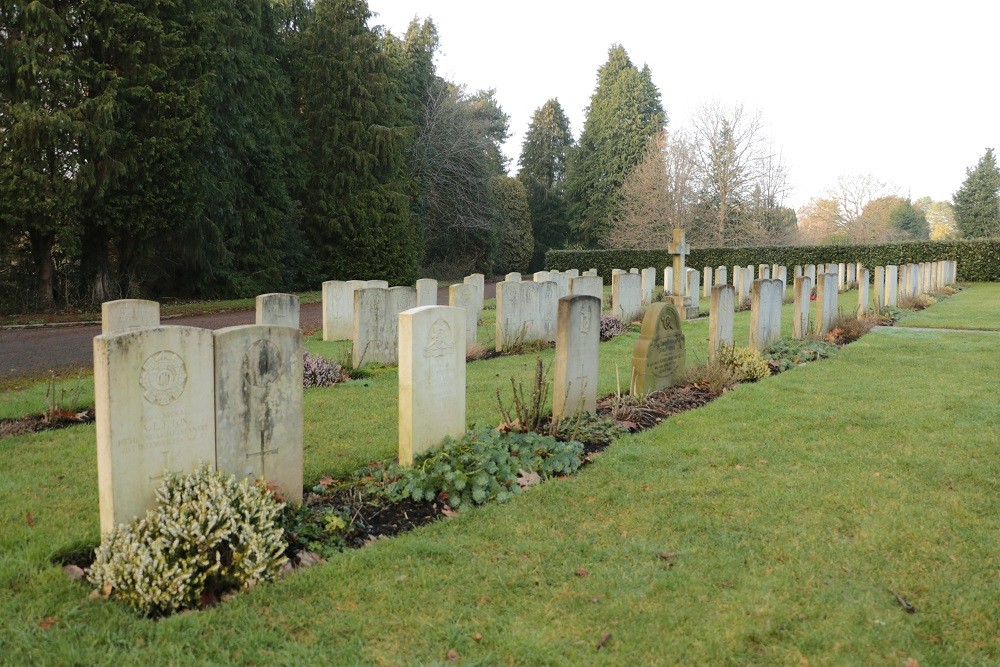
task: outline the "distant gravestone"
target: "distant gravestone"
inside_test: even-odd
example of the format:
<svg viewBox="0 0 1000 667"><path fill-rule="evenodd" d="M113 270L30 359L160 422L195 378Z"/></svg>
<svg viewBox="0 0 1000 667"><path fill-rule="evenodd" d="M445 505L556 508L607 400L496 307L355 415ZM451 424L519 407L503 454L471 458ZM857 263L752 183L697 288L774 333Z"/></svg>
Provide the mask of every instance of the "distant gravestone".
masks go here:
<svg viewBox="0 0 1000 667"><path fill-rule="evenodd" d="M774 278L778 280L782 283L781 287L782 297L783 301L787 290L788 274L787 267L783 266L778 266L775 274L773 274Z"/></svg>
<svg viewBox="0 0 1000 667"><path fill-rule="evenodd" d="M805 271L804 275L809 277L811 285L816 285L816 275L817 271L816 269L816 265L810 264L805 267Z"/></svg>
<svg viewBox="0 0 1000 667"><path fill-rule="evenodd" d="M676 308L681 319L693 319L699 316L700 308L700 274L697 270L691 269L686 269L687 282L686 287L686 296L675 295L673 299Z"/></svg>
<svg viewBox="0 0 1000 667"><path fill-rule="evenodd" d="M793 293L794 291L793 316L793 328L792 337L796 340L804 340L809 330L809 314L811 301L810 300L812 289L812 280L806 275L794 277Z"/></svg>
<svg viewBox="0 0 1000 667"><path fill-rule="evenodd" d="M793 279L800 277L804 275L803 271L803 267L800 265L795 265L793 269Z"/></svg>
<svg viewBox="0 0 1000 667"><path fill-rule="evenodd" d="M364 286L370 288L379 288L388 289L389 287L388 281L374 279L376 280L368 280L364 281Z"/></svg>
<svg viewBox="0 0 1000 667"><path fill-rule="evenodd" d="M780 280L762 279L753 282L751 293L751 319L749 339L749 347L762 351L781 338L782 284Z"/></svg>
<svg viewBox="0 0 1000 667"><path fill-rule="evenodd" d="M770 266L766 264L758 264L758 279L771 279L771 272ZM751 289L752 292L752 286Z"/></svg>
<svg viewBox="0 0 1000 667"><path fill-rule="evenodd" d="M271 293L257 296L256 301L256 324L286 327L299 329L300 315L299 297L293 294L279 293Z"/></svg>
<svg viewBox="0 0 1000 667"><path fill-rule="evenodd" d="M626 271L622 269L621 269L616 268L612 269L612 276L617 275L626 274L627 272Z"/></svg>
<svg viewBox="0 0 1000 667"><path fill-rule="evenodd" d="M166 473L193 471L202 464L215 465L215 440L213 339L211 330L170 326L95 337L93 342L96 428L101 531L106 532L141 515L155 504L155 491L162 483Z"/></svg>
<svg viewBox="0 0 1000 667"><path fill-rule="evenodd" d="M388 288L386 303L386 321L388 336L386 343L387 363L396 363L398 359L398 315L402 312L417 307L417 296L415 287L401 286Z"/></svg>
<svg viewBox="0 0 1000 667"><path fill-rule="evenodd" d="M726 285L728 282L728 270L726 266L718 266L715 271L715 276L714 285Z"/></svg>
<svg viewBox="0 0 1000 667"><path fill-rule="evenodd" d="M416 291L416 306L437 305L438 295L438 282L434 279L423 278L417 280L415 285Z"/></svg>
<svg viewBox="0 0 1000 667"><path fill-rule="evenodd" d="M533 282L545 282L550 280L550 271L540 271L533 274Z"/></svg>
<svg viewBox="0 0 1000 667"><path fill-rule="evenodd" d="M711 267L704 267L701 285L702 292L701 297L710 297L712 284L713 272Z"/></svg>
<svg viewBox="0 0 1000 667"><path fill-rule="evenodd" d="M733 330L735 305L735 288L730 285L714 285L711 294L709 317L709 358L714 360L722 346L733 346L734 338Z"/></svg>
<svg viewBox="0 0 1000 667"><path fill-rule="evenodd" d="M816 306L816 334L822 336L829 331L837 311L838 278L836 273L830 272L818 274Z"/></svg>
<svg viewBox="0 0 1000 667"><path fill-rule="evenodd" d="M843 262L836 265L837 269L838 291L845 291L847 287L847 277L846 266Z"/></svg>
<svg viewBox="0 0 1000 667"><path fill-rule="evenodd" d="M301 503L303 490L303 353L301 332L297 328L260 325L247 325L221 329L214 332L216 468L235 476L268 483L277 489L286 501Z"/></svg>
<svg viewBox="0 0 1000 667"><path fill-rule="evenodd" d="M658 302L648 308L643 319L640 337L633 348L631 386L633 394L642 395L665 388L677 383L683 371L685 362L685 340L681 330L679 314L673 304Z"/></svg>
<svg viewBox="0 0 1000 667"><path fill-rule="evenodd" d="M885 300L882 305L893 307L897 306L898 284L898 267L895 265L889 265L885 267Z"/></svg>
<svg viewBox="0 0 1000 667"><path fill-rule="evenodd" d="M519 341L523 341L527 333L527 325L524 314L524 298L522 293L524 285L516 281L512 282L504 281L496 284L495 350L499 352Z"/></svg>
<svg viewBox="0 0 1000 667"><path fill-rule="evenodd" d="M156 327L160 326L160 304L155 301L136 299L121 299L102 303L102 335L108 335L128 332L140 329Z"/></svg>
<svg viewBox="0 0 1000 667"><path fill-rule="evenodd" d="M632 274L639 274L639 269L635 267L632 267L629 269L629 273Z"/></svg>
<svg viewBox="0 0 1000 667"><path fill-rule="evenodd" d="M483 274L479 273L474 273L464 278L464 284L469 284L475 287L474 295L475 299L473 309L477 327L481 312L482 312L485 299L485 278Z"/></svg>
<svg viewBox="0 0 1000 667"><path fill-rule="evenodd" d="M555 342L557 333L557 322L558 304L561 297L561 289L558 283L550 281L537 284L538 300L538 318L541 328L538 334L538 339L550 342Z"/></svg>
<svg viewBox="0 0 1000 667"><path fill-rule="evenodd" d="M877 266L875 270L874 287L875 285L875 301L879 308L884 304L885 296L885 266Z"/></svg>
<svg viewBox="0 0 1000 667"><path fill-rule="evenodd" d="M591 296L599 299L603 299L603 279L597 276L582 276L580 277L571 279L570 284L571 296Z"/></svg>
<svg viewBox="0 0 1000 667"><path fill-rule="evenodd" d="M322 307L323 341L351 340L353 324L353 294L355 289L364 286L364 281L324 281L322 285Z"/></svg>
<svg viewBox="0 0 1000 667"><path fill-rule="evenodd" d="M439 445L447 437L461 437L466 431L466 368L465 313L464 309L442 306L425 306L406 310L398 315L399 343L398 355L399 359L399 464L406 466L412 465L415 457Z"/></svg>
<svg viewBox="0 0 1000 667"><path fill-rule="evenodd" d="M869 293L869 278L867 269L862 269L858 282L858 307L857 312L859 316L864 315L868 313L870 304Z"/></svg>
<svg viewBox="0 0 1000 667"><path fill-rule="evenodd" d="M354 293L355 305L354 309L352 362L355 369L367 363L391 363L392 357L387 348L389 337L389 329L386 321L388 288L366 288L357 289Z"/></svg>
<svg viewBox="0 0 1000 667"><path fill-rule="evenodd" d="M580 271L577 269L569 269L564 272L565 274L570 280L574 278L580 277Z"/></svg>
<svg viewBox="0 0 1000 667"><path fill-rule="evenodd" d="M570 295L570 278L567 272L551 271L550 274L549 282L553 282L556 286L558 297L559 298ZM554 320L557 306L553 305L553 318Z"/></svg>
<svg viewBox="0 0 1000 667"><path fill-rule="evenodd" d="M596 413L596 394L598 381L601 303L599 299L586 295L577 295L559 299L553 383L553 420L558 421L567 416L573 416L579 412Z"/></svg>
<svg viewBox="0 0 1000 667"><path fill-rule="evenodd" d="M632 322L639 314L642 308L641 297L641 282L639 274L622 274L612 275L612 314L626 323Z"/></svg>
<svg viewBox="0 0 1000 667"><path fill-rule="evenodd" d="M848 262L846 266L845 288L850 289L856 285L856 264L852 262Z"/></svg>
<svg viewBox="0 0 1000 667"><path fill-rule="evenodd" d="M592 277L598 277L599 275L598 271L595 267L591 269L587 270L583 273L583 276Z"/></svg>
<svg viewBox="0 0 1000 667"><path fill-rule="evenodd" d="M511 272L505 275L505 282L521 282L522 278L521 274L517 272Z"/></svg>
<svg viewBox="0 0 1000 667"><path fill-rule="evenodd" d="M478 330L477 315L474 311L476 285L464 284L449 285L449 306L463 309L466 313L464 319L465 325L466 347L470 348L477 345L477 338Z"/></svg>
<svg viewBox="0 0 1000 667"><path fill-rule="evenodd" d="M653 296L656 284L656 274L657 272L655 267L649 267L641 270L641 297L643 305L649 305L653 300Z"/></svg>
<svg viewBox="0 0 1000 667"><path fill-rule="evenodd" d="M673 295L674 291L673 286L673 271L672 267L666 267L663 272L663 276L664 292L665 295Z"/></svg>

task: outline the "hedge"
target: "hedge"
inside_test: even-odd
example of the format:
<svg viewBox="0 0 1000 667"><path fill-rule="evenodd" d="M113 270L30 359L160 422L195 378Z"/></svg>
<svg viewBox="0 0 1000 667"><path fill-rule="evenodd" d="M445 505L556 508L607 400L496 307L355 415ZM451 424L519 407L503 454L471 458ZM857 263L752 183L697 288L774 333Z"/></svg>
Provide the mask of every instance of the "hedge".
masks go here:
<svg viewBox="0 0 1000 667"><path fill-rule="evenodd" d="M854 262L869 267L954 259L958 264L958 280L965 282L1000 282L1000 239L974 239L976 240L924 241L860 245L783 246L777 247L708 248L692 249L687 259L687 266L701 270L705 267L758 265L766 263L788 266L825 263ZM623 269L653 267L663 268L672 264L672 257L667 250L616 249L612 250L548 250L545 265L547 270L589 269L594 267L605 280L610 280L612 268Z"/></svg>

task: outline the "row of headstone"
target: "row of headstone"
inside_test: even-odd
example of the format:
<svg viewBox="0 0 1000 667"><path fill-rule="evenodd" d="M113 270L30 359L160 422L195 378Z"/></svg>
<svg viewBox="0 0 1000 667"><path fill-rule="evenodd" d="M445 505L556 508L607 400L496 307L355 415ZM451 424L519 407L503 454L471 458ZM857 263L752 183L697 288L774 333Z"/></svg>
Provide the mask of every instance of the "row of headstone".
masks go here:
<svg viewBox="0 0 1000 667"><path fill-rule="evenodd" d="M102 304L102 334L93 339L100 519L102 533L143 514L155 502L155 491L167 473L188 472L203 464L243 477L268 481L288 500L296 502L302 499L302 397L303 345L298 323L298 299L292 295L270 294L257 298L256 324L230 327L214 331L192 327L160 325L159 303L129 299Z"/></svg>
<svg viewBox="0 0 1000 667"><path fill-rule="evenodd" d="M556 337L555 323L558 304L558 284L553 281L540 282L528 281L505 281L496 284L495 350L499 352L513 344L535 341L553 342Z"/></svg>

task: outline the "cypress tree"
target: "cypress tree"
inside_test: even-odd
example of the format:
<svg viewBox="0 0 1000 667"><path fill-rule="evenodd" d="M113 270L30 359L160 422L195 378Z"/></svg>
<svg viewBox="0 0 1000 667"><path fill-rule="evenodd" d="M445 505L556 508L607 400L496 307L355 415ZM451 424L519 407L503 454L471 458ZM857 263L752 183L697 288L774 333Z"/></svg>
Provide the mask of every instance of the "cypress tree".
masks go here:
<svg viewBox="0 0 1000 667"><path fill-rule="evenodd" d="M623 47L616 44L610 48L607 62L599 69L597 86L592 96L580 141L570 160L567 176L567 195L575 234L578 240L592 248L603 244L612 220L620 214L620 188L628 174L642 159L649 137L664 127L666 120L657 89L653 84L649 68L645 66L640 70L633 65Z"/></svg>
<svg viewBox="0 0 1000 667"><path fill-rule="evenodd" d="M519 179L497 174L491 180L490 188L494 209L494 227L498 232L498 243L493 266L495 274L505 274L509 272L521 272L527 270L534 247L527 190Z"/></svg>
<svg viewBox="0 0 1000 667"><path fill-rule="evenodd" d="M967 169L967 175L960 188L953 196L954 215L957 228L961 236L965 238L1000 236L1000 171L997 166L993 148L988 148L974 169Z"/></svg>

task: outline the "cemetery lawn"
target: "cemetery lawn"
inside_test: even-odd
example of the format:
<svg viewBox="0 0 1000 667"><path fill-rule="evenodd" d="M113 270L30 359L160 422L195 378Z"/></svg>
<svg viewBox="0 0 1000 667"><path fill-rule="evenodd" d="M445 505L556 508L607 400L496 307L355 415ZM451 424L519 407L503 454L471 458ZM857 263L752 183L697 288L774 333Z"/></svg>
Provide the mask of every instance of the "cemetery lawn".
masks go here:
<svg viewBox="0 0 1000 667"><path fill-rule="evenodd" d="M349 551L278 583L263 585L210 610L182 614L155 622L138 618L121 606L87 598L88 586L71 581L50 560L54 554L98 541L95 435L93 425L0 440L0 661L18 664L229 664L446 664L451 649L463 664L807 664L994 664L1000 661L1000 612L996 584L1000 563L1000 462L995 447L1000 438L1000 337L951 332L877 330L826 359L732 391L701 409L675 416L655 429L621 439L576 476L535 486L509 503L482 507L360 550ZM385 367L366 380L305 392L305 474L308 486L326 473L342 477L371 459L393 457L396 440L396 372ZM468 365L468 420L497 423L496 388L509 401L509 377L529 378L535 355L482 360ZM602 344L600 394L614 391L616 364L626 383L634 332ZM690 364L705 359L707 322L684 322ZM335 357L339 344L309 339L308 348ZM746 340L749 313L736 314L736 340ZM856 292L840 295L844 311L856 303ZM791 306L786 304L782 321L790 334Z"/></svg>
<svg viewBox="0 0 1000 667"><path fill-rule="evenodd" d="M897 326L908 327L959 329L1000 330L1000 283L972 283L968 288L930 308L909 314L899 322Z"/></svg>

